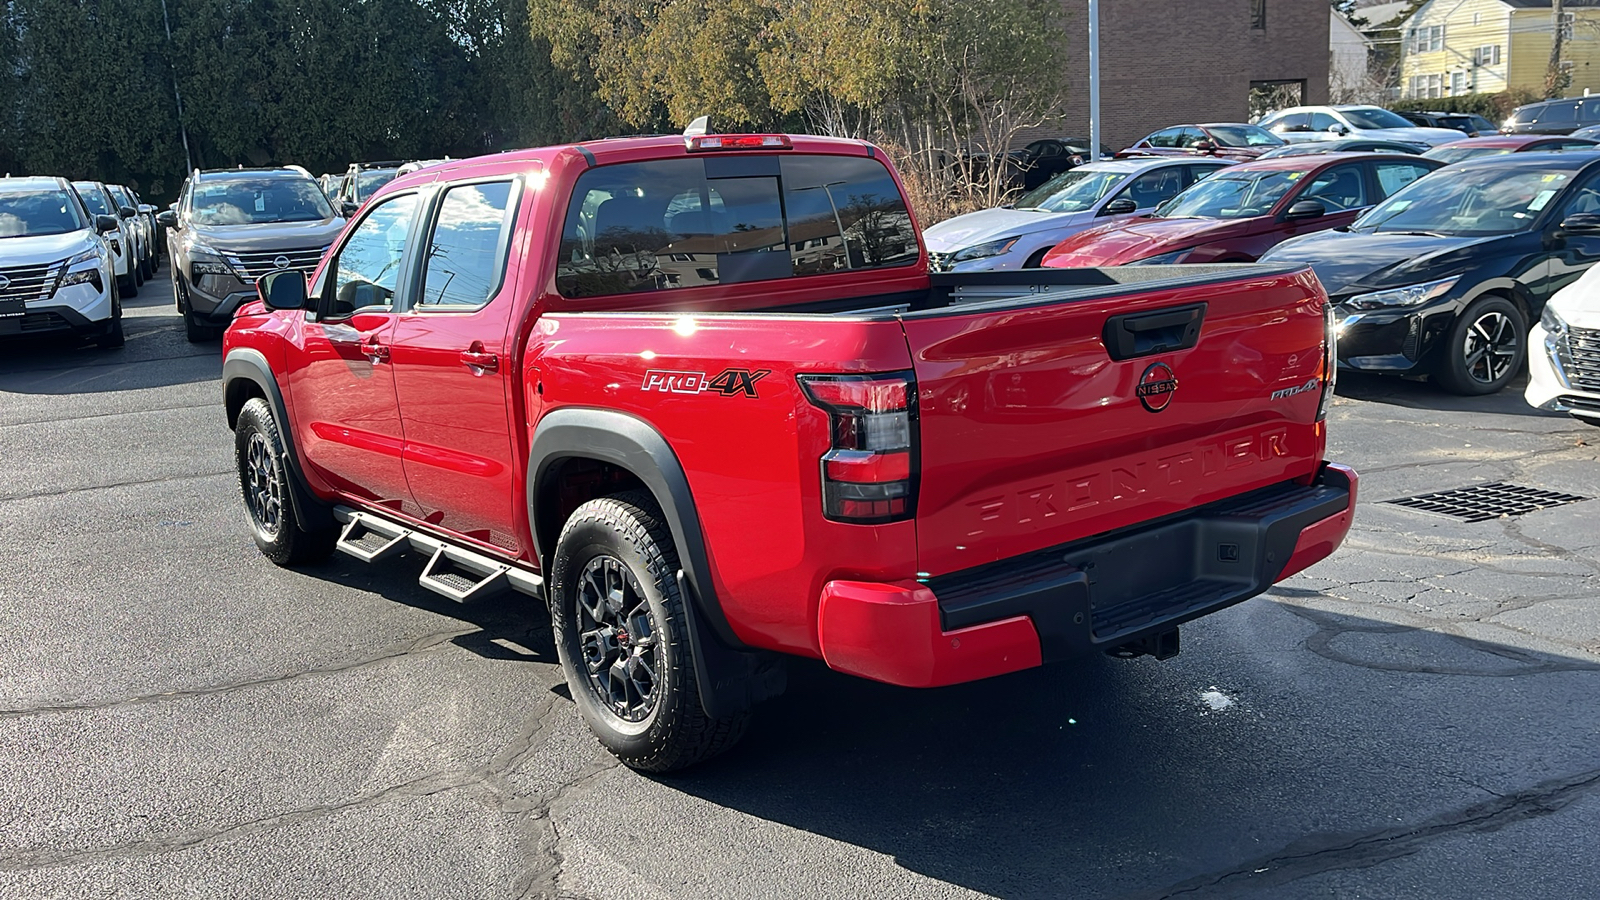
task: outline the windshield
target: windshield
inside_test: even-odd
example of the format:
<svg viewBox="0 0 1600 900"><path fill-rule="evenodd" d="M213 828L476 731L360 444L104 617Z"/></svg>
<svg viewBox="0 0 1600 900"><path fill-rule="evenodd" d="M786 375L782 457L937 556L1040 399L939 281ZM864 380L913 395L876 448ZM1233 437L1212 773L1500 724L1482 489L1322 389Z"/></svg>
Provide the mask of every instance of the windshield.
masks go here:
<svg viewBox="0 0 1600 900"><path fill-rule="evenodd" d="M133 207L136 205L123 187L108 184L107 189L111 194L115 202L123 206Z"/></svg>
<svg viewBox="0 0 1600 900"><path fill-rule="evenodd" d="M1262 171L1258 172L1223 172L1202 181L1168 201L1156 214L1166 218L1209 218L1232 219L1264 215L1307 173L1303 171Z"/></svg>
<svg viewBox="0 0 1600 900"><path fill-rule="evenodd" d="M1510 233L1527 229L1572 176L1570 172L1529 168L1509 171L1502 165L1452 172L1451 177L1420 178L1357 220L1350 228L1356 232L1419 232L1450 235L1485 235Z"/></svg>
<svg viewBox="0 0 1600 900"><path fill-rule="evenodd" d="M1351 124L1360 129L1401 128L1413 127L1411 123L1395 113L1377 107L1367 107L1363 108L1345 109L1339 111Z"/></svg>
<svg viewBox="0 0 1600 900"><path fill-rule="evenodd" d="M78 205L67 192L60 190L0 191L0 238L41 236L69 233L86 227Z"/></svg>
<svg viewBox="0 0 1600 900"><path fill-rule="evenodd" d="M74 183L74 187L92 215L110 215L114 214L104 193L97 185L90 183Z"/></svg>
<svg viewBox="0 0 1600 900"><path fill-rule="evenodd" d="M199 225L239 225L290 222L317 221L334 217L332 211L320 189L308 178L280 177L261 178L233 178L200 182L194 189L190 201L192 218Z"/></svg>
<svg viewBox="0 0 1600 900"><path fill-rule="evenodd" d="M1421 155L1449 164L1472 158L1500 155L1512 153L1512 149L1503 147L1481 147L1436 148Z"/></svg>
<svg viewBox="0 0 1600 900"><path fill-rule="evenodd" d="M1076 168L1058 175L1019 199L1015 205L1019 209L1053 212L1074 212L1087 210L1127 178L1129 173L1112 171L1089 171L1083 168Z"/></svg>
<svg viewBox="0 0 1600 900"><path fill-rule="evenodd" d="M1280 146L1287 142L1270 132L1254 125L1233 125L1231 126L1206 126L1208 132L1225 146L1238 147Z"/></svg>
<svg viewBox="0 0 1600 900"><path fill-rule="evenodd" d="M356 187L358 199L366 199L381 187L394 179L398 173L397 169L363 171L359 174Z"/></svg>

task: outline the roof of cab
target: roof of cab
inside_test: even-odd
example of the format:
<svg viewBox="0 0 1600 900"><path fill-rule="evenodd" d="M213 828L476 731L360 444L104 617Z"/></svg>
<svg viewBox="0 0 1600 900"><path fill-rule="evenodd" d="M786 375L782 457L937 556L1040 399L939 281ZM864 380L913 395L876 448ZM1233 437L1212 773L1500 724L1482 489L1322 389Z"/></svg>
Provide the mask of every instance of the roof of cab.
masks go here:
<svg viewBox="0 0 1600 900"><path fill-rule="evenodd" d="M0 190L15 191L30 191L62 189L66 184L65 180L59 177L47 176L7 176L0 179Z"/></svg>

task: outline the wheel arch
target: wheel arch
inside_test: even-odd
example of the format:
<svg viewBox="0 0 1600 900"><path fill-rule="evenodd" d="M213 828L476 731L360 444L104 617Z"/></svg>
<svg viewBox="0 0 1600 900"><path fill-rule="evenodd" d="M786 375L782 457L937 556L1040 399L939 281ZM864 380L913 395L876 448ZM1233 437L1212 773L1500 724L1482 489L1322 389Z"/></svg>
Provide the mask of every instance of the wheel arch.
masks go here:
<svg viewBox="0 0 1600 900"><path fill-rule="evenodd" d="M223 365L223 388L226 419L230 430L236 429L238 417L245 404L255 398L264 399L271 408L287 458L287 467L290 474L290 498L298 521L308 527L331 526L333 519L324 504L316 502L304 474L284 398L265 356L259 350L240 346L229 351Z"/></svg>

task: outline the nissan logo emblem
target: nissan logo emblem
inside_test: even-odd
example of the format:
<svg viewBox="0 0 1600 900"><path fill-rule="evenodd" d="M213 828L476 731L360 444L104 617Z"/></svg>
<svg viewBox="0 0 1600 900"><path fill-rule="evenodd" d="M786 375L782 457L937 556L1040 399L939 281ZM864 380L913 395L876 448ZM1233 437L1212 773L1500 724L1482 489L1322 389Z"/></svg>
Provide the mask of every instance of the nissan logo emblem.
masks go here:
<svg viewBox="0 0 1600 900"><path fill-rule="evenodd" d="M0 275L0 290L4 290L6 288L10 285L10 280L7 276Z"/></svg>
<svg viewBox="0 0 1600 900"><path fill-rule="evenodd" d="M1143 405L1149 412L1160 412L1169 405L1178 386L1178 381L1171 367L1164 363L1154 363L1145 370L1136 389L1136 394Z"/></svg>
<svg viewBox="0 0 1600 900"><path fill-rule="evenodd" d="M276 269L285 269L289 267L291 261L286 255L279 255L272 261Z"/></svg>

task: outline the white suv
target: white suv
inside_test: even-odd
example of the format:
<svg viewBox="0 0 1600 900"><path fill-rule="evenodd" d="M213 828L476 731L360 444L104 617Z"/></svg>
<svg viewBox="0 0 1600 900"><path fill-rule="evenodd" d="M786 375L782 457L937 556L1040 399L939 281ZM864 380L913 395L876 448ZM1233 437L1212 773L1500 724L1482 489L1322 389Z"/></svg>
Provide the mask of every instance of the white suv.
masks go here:
<svg viewBox="0 0 1600 900"><path fill-rule="evenodd" d="M90 214L71 184L64 179L39 177L21 178L0 178L0 338L70 333L92 338L103 348L121 347L123 340L120 302L107 235L119 233L119 221L110 216Z"/></svg>
<svg viewBox="0 0 1600 900"><path fill-rule="evenodd" d="M1417 145L1423 149L1462 139L1462 132L1453 129L1416 126L1392 111L1377 106L1355 105L1335 106L1301 106L1278 111L1263 118L1257 124L1290 143L1333 140L1351 137L1390 140Z"/></svg>
<svg viewBox="0 0 1600 900"><path fill-rule="evenodd" d="M115 228L106 230L106 240L109 244L120 295L126 297L136 296L144 279L137 264L138 247L136 235L130 222L123 219L119 207L103 183L88 181L77 181L71 183L90 214L94 216L108 216L115 224Z"/></svg>
<svg viewBox="0 0 1600 900"><path fill-rule="evenodd" d="M1545 305L1540 321L1531 329L1529 359L1530 379L1525 391L1525 400L1536 408L1566 412L1581 421L1600 426L1600 266L1590 267L1577 281L1559 290Z"/></svg>

